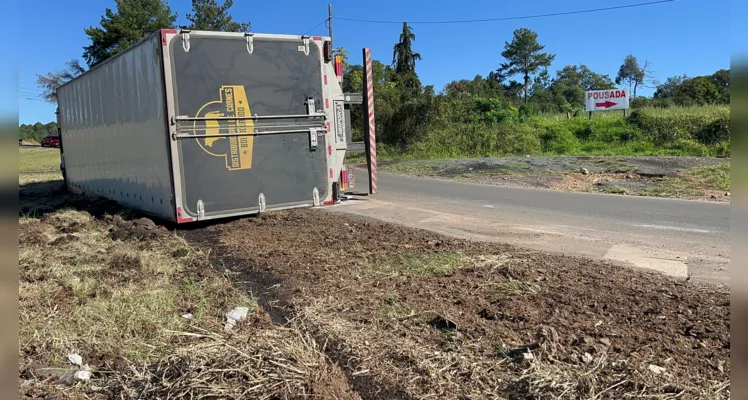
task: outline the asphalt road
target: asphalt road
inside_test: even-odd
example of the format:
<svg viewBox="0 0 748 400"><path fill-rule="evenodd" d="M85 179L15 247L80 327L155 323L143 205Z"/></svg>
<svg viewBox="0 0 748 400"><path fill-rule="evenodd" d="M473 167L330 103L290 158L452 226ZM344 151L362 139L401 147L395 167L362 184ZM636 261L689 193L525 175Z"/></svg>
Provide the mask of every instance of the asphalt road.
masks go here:
<svg viewBox="0 0 748 400"><path fill-rule="evenodd" d="M674 276L729 285L729 242L730 208L728 204L601 194L574 193L533 189L507 188L379 173L379 193L333 207L332 211L360 214L464 238L502 242L535 249L603 259L622 265L656 270ZM365 171L357 171L355 191L363 191L367 189Z"/></svg>

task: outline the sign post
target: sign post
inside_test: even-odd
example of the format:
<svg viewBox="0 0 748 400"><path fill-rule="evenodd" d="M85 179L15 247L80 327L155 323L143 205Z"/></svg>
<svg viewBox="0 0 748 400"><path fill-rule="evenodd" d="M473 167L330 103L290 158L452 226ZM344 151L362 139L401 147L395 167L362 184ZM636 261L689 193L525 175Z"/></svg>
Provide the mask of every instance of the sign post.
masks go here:
<svg viewBox="0 0 748 400"><path fill-rule="evenodd" d="M588 111L591 119L593 111L623 110L625 116L627 108L629 110L629 94L627 89L612 89L608 90L594 90L585 92L586 102L586 111Z"/></svg>

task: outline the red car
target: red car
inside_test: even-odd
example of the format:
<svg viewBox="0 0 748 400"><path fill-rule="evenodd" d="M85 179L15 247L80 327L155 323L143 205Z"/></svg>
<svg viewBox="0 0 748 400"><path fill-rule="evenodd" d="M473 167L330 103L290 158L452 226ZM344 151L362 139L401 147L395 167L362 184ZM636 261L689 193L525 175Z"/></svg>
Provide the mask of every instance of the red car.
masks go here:
<svg viewBox="0 0 748 400"><path fill-rule="evenodd" d="M60 147L60 140L59 136L54 135L50 135L45 137L41 140L41 147Z"/></svg>

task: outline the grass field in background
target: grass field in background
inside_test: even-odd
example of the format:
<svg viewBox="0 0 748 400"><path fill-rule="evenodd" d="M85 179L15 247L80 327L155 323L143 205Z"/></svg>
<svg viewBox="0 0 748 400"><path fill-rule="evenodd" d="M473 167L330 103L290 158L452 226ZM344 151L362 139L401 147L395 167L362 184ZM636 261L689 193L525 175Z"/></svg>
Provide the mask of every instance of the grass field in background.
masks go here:
<svg viewBox="0 0 748 400"><path fill-rule="evenodd" d="M58 149L26 148L19 148L19 173L53 172L60 170L60 153Z"/></svg>
<svg viewBox="0 0 748 400"><path fill-rule="evenodd" d="M669 156L730 157L730 108L725 106L706 106L702 107L674 107L666 109L653 108L632 110L624 117L622 111L594 112L591 120L585 112L569 119L564 114L544 115L528 118L522 122L491 124L476 122L465 123L448 121L441 123L432 123L424 137L406 148L390 146L384 143L377 143L378 159L382 161L539 155L600 156ZM351 154L348 158L349 162L359 162L364 160L363 156Z"/></svg>

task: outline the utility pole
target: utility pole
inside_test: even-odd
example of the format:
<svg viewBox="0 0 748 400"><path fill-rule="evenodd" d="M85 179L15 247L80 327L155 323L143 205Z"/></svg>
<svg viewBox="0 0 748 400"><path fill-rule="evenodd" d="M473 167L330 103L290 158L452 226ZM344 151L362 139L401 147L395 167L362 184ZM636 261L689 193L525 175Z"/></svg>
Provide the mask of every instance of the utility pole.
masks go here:
<svg viewBox="0 0 748 400"><path fill-rule="evenodd" d="M330 41L330 46L334 49L332 37L333 37L333 26L332 9L332 5L328 3L328 22Z"/></svg>

